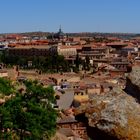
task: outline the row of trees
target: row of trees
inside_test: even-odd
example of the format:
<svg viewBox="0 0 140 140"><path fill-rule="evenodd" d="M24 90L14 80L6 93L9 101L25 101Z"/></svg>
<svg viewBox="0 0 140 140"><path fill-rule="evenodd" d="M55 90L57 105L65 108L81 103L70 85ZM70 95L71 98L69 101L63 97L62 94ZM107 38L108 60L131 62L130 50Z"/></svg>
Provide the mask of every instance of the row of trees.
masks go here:
<svg viewBox="0 0 140 140"><path fill-rule="evenodd" d="M72 68L74 72L78 72L80 69L88 71L90 70L92 66L91 66L89 57L87 55L84 60L81 59L77 53L76 58L73 65L73 63L72 62L65 60L64 56L56 54L47 56L46 57L44 56L19 56L9 55L7 51L4 52L4 53L0 55L0 59L4 64L12 66L14 65L18 65L21 67L19 68L28 69L37 69L42 71L43 72L49 72L53 73L58 72L70 72Z"/></svg>
<svg viewBox="0 0 140 140"><path fill-rule="evenodd" d="M14 94L9 100L5 101L5 103L0 106L0 139L3 140L38 140L45 139L49 140L49 138L53 135L54 135L56 127L56 123L57 113L55 109L53 109L52 104L55 101L54 96L54 92L52 87L45 88L40 84L36 81L24 81L25 91L21 90L15 90L15 87L11 84L10 80L0 79L0 86L4 85L5 90L0 90L0 94L9 95L9 93ZM12 92L15 91L14 93Z"/></svg>
<svg viewBox="0 0 140 140"><path fill-rule="evenodd" d="M0 58L1 62L2 62L7 65L13 66L14 65L18 65L21 67L19 68L28 69L36 69L40 70L44 72L57 72L64 71L62 72L70 71L70 68L68 63L64 58L64 56L56 54L54 55L50 55L46 57L44 56L21 56L23 57L19 56L9 55L7 51L6 51L2 54L1 54ZM30 64L28 63L31 62Z"/></svg>

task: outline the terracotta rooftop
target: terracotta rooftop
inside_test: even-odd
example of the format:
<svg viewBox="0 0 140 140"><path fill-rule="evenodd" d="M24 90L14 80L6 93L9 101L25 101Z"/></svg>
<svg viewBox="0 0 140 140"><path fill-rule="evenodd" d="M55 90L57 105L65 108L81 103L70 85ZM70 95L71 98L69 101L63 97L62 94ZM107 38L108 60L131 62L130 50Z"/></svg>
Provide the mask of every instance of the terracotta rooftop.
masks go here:
<svg viewBox="0 0 140 140"><path fill-rule="evenodd" d="M69 123L73 123L77 122L77 119L76 121L74 116L66 116L56 122L59 124Z"/></svg>
<svg viewBox="0 0 140 140"><path fill-rule="evenodd" d="M73 48L78 49L82 49L82 46L81 45L69 46L64 45L59 47L61 48L59 49L68 49Z"/></svg>
<svg viewBox="0 0 140 140"><path fill-rule="evenodd" d="M128 44L121 42L114 42L110 43L107 43L107 46L127 46Z"/></svg>
<svg viewBox="0 0 140 140"><path fill-rule="evenodd" d="M46 49L51 48L47 45L30 45L26 46L22 45L17 45L11 48L8 49L29 49L33 48L38 49Z"/></svg>

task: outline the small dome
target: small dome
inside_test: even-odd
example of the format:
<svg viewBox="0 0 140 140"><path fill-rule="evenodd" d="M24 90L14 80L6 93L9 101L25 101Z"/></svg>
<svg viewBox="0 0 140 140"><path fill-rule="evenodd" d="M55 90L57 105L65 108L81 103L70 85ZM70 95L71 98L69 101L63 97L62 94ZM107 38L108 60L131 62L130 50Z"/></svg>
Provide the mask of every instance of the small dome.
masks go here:
<svg viewBox="0 0 140 140"><path fill-rule="evenodd" d="M63 32L61 28L61 25L59 29L59 31L53 36L56 38L60 38L58 39L65 37L66 36Z"/></svg>

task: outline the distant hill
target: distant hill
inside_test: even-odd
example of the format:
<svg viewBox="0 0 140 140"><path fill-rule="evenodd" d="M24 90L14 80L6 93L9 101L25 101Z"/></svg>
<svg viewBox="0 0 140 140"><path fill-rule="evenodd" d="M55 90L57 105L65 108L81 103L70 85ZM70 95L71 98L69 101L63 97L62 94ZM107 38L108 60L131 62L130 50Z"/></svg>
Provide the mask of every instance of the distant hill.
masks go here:
<svg viewBox="0 0 140 140"><path fill-rule="evenodd" d="M106 33L90 32L82 32L78 33L67 33L65 34L71 37L93 37L97 36L106 37L115 37L123 39L127 39L140 37L140 33L136 34L137 33ZM18 33L14 33L14 34L26 36L47 36L55 34L54 32L47 32L38 31L34 32L28 32ZM1 36L3 36L9 34L13 34L11 33L3 33L1 34L0 35Z"/></svg>

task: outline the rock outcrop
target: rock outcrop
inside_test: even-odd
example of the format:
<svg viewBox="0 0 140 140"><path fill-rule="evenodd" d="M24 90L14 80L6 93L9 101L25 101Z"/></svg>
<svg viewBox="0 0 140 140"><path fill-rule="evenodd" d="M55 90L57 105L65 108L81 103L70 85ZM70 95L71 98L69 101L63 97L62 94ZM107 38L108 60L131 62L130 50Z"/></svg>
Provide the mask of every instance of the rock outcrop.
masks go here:
<svg viewBox="0 0 140 140"><path fill-rule="evenodd" d="M96 128L108 134L113 136L119 140L140 140L140 106L133 97L130 96L125 93L125 92L118 88L115 89L105 95L99 95L93 96L87 104L81 106L75 110L75 115L83 114L83 112L88 119L88 123L90 127Z"/></svg>
<svg viewBox="0 0 140 140"><path fill-rule="evenodd" d="M130 74L129 73L127 77L128 77L135 86L139 87L139 91L140 89L140 66L135 66L132 68L132 72Z"/></svg>
<svg viewBox="0 0 140 140"><path fill-rule="evenodd" d="M50 140L68 140L68 138L64 135L57 132L53 138Z"/></svg>
<svg viewBox="0 0 140 140"><path fill-rule="evenodd" d="M140 103L140 66L134 66L132 70L132 72L127 75L126 86L125 90L127 93L128 94L132 96Z"/></svg>

